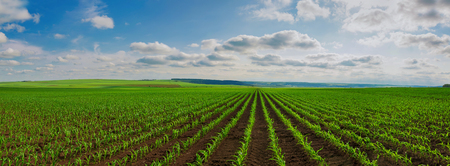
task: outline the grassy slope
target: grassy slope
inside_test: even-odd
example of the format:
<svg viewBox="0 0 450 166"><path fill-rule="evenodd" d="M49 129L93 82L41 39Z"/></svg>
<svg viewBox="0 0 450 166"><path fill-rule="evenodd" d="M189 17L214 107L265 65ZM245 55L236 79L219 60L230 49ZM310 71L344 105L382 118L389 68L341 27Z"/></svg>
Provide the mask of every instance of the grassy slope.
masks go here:
<svg viewBox="0 0 450 166"><path fill-rule="evenodd" d="M216 85L196 84L176 81L170 80L158 80L148 81L126 80L120 80L98 79L81 79L77 80L65 80L43 81L21 82L0 82L0 87L30 88L137 88L160 87L178 87L176 86L183 87L241 87L243 86L227 85Z"/></svg>

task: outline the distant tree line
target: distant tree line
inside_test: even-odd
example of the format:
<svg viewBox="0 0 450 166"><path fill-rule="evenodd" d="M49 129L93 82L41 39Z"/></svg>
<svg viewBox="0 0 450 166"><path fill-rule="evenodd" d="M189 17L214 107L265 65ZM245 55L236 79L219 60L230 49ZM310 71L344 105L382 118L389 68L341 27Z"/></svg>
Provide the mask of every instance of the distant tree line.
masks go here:
<svg viewBox="0 0 450 166"><path fill-rule="evenodd" d="M450 84L444 84L443 87L450 87Z"/></svg>

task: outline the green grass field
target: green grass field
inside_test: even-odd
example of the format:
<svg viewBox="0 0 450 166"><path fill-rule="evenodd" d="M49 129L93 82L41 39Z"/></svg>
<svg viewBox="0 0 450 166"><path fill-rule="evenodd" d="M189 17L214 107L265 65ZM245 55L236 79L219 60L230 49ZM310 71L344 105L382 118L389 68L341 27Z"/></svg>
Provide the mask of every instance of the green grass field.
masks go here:
<svg viewBox="0 0 450 166"><path fill-rule="evenodd" d="M192 165L336 165L378 165L382 166L407 165L450 165L450 88L263 88L219 86L211 86L171 81L78 80L61 80L63 81L2 83L0 89L0 165Z"/></svg>
<svg viewBox="0 0 450 166"><path fill-rule="evenodd" d="M125 80L103 79L78 79L74 80L63 80L41 81L17 82L0 82L0 87L26 88L147 88L158 87L163 88L192 87L241 87L243 86L229 85L214 85L198 84L169 80L153 80L149 81L131 80Z"/></svg>

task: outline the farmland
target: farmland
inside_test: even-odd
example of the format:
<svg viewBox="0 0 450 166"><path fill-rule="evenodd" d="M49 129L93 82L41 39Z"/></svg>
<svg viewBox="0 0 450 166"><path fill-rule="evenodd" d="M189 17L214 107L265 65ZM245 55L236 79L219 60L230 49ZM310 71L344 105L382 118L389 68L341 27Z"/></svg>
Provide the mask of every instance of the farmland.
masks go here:
<svg viewBox="0 0 450 166"><path fill-rule="evenodd" d="M164 88L155 87L127 86L132 88L50 88L44 83L35 83L43 87L11 88L14 86L0 88L0 165L255 165L434 165L450 165L450 88L371 88L363 89L277 88L224 87L192 88L195 84L181 88L177 86ZM124 86L133 83L119 83Z"/></svg>

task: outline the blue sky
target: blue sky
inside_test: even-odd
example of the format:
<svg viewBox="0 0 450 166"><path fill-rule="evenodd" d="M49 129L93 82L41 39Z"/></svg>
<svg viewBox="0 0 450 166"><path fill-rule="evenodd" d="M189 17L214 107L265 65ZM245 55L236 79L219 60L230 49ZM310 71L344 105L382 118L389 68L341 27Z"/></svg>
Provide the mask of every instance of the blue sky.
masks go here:
<svg viewBox="0 0 450 166"><path fill-rule="evenodd" d="M420 85L439 85L450 82L450 30L450 0L380 0L376 1L356 0L301 0L207 1L203 0L185 1L167 0L99 1L62 1L50 0L46 1L0 0L0 73L0 81L43 80L92 78L134 79L206 78L213 79L229 79L255 81L286 81L401 84Z"/></svg>

